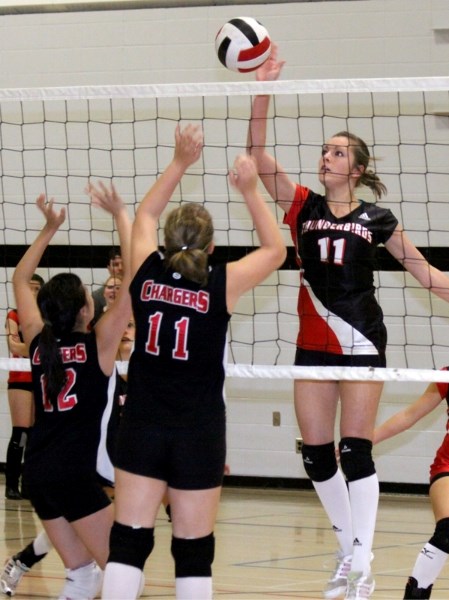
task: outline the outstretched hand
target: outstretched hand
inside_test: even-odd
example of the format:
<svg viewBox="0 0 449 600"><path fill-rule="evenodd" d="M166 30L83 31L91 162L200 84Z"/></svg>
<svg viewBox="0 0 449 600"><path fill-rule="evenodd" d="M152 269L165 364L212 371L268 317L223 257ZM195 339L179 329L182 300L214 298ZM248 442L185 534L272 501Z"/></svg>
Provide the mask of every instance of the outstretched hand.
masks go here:
<svg viewBox="0 0 449 600"><path fill-rule="evenodd" d="M112 183L109 188L100 180L97 185L89 183L85 191L90 197L93 205L98 206L114 216L116 216L124 206L124 202Z"/></svg>
<svg viewBox="0 0 449 600"><path fill-rule="evenodd" d="M256 71L256 81L274 81L278 79L284 65L286 61L278 61L278 48L277 44L273 43L271 52L270 56Z"/></svg>
<svg viewBox="0 0 449 600"><path fill-rule="evenodd" d="M54 202L53 198L47 201L46 195L42 193L38 196L36 200L36 204L38 208L43 214L46 220L46 224L51 228L57 230L60 226L65 220L66 213L64 206L58 213L54 208Z"/></svg>
<svg viewBox="0 0 449 600"><path fill-rule="evenodd" d="M186 168L197 161L201 155L203 144L204 143L202 130L199 125L188 124L182 131L179 124L178 124L175 131L175 147L174 160L179 162Z"/></svg>
<svg viewBox="0 0 449 600"><path fill-rule="evenodd" d="M255 190L257 186L258 174L256 160L251 156L245 154L241 154L236 157L233 168L229 173L229 180L232 186L238 190L243 194L249 191Z"/></svg>

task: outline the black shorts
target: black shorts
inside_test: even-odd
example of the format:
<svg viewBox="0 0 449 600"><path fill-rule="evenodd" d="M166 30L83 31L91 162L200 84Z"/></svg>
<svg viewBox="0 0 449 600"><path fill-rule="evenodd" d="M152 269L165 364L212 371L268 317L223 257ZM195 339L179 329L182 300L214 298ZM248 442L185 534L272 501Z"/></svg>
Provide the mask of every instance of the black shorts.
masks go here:
<svg viewBox="0 0 449 600"><path fill-rule="evenodd" d="M7 384L7 389L17 389L26 391L33 392L33 386L32 382L12 382Z"/></svg>
<svg viewBox="0 0 449 600"><path fill-rule="evenodd" d="M350 355L336 354L317 351L305 350L297 347L295 358L295 366L326 366L349 367L361 367L386 368L386 358L384 353L376 355Z"/></svg>
<svg viewBox="0 0 449 600"><path fill-rule="evenodd" d="M166 481L169 487L184 490L193 490L210 489L222 485L226 455L226 425L224 420L203 427L177 428L126 422L124 418L120 425L116 455L115 466L125 471L139 475Z"/></svg>
<svg viewBox="0 0 449 600"><path fill-rule="evenodd" d="M30 483L27 488L30 500L40 520L49 520L64 517L69 523L90 515L108 506L111 502L96 477L87 479L74 479L70 481L43 483Z"/></svg>

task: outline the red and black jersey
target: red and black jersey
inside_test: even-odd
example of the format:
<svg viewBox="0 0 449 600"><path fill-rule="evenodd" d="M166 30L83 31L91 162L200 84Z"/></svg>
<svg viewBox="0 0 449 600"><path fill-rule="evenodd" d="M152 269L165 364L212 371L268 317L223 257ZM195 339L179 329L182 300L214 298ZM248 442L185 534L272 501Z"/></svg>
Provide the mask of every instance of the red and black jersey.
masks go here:
<svg viewBox="0 0 449 600"><path fill-rule="evenodd" d="M381 308L376 300L373 274L377 267L376 258L377 246L387 241L399 223L390 210L362 201L357 208L345 216L337 218L330 211L325 197L298 185L292 206L283 221L290 226L291 234L296 247L298 262L300 266L300 291L298 301L298 310L300 326L297 342L299 348L336 354L359 355L378 354L386 349L386 332Z"/></svg>
<svg viewBox="0 0 449 600"><path fill-rule="evenodd" d="M10 371L8 377L8 383L31 383L32 379L30 371ZM12 320L17 324L19 332L19 338L23 343L23 339L21 334L18 314L16 309L11 309L7 315L7 320ZM13 358L24 358L15 354L11 354Z"/></svg>
<svg viewBox="0 0 449 600"><path fill-rule="evenodd" d="M30 483L41 483L47 481L63 481L73 477L92 476L96 471L97 450L99 445L101 420L108 400L108 394L114 393L115 383L115 372L112 377L107 377L102 371L99 364L95 331L88 333L74 332L63 337L58 343L66 372L66 383L53 406L45 396L45 378L40 363L38 346L39 335L31 342L30 350L35 408L35 423L26 447L24 468L25 476Z"/></svg>
<svg viewBox="0 0 449 600"><path fill-rule="evenodd" d="M130 286L134 316L136 324L136 339L128 370L128 393L123 418L177 427L182 426L200 425L224 414L223 388L225 375L223 362L229 316L226 305L226 265L210 268L208 283L204 287L183 277L178 273L166 268L160 253L154 252L141 265Z"/></svg>
<svg viewBox="0 0 449 600"><path fill-rule="evenodd" d="M446 400L446 407L448 418L446 422L446 432L442 442L436 453L434 460L430 467L430 482L442 476L446 476L449 472L449 383L445 382L438 382L436 384L442 400ZM445 367L440 370L446 371L449 370L449 367Z"/></svg>
<svg viewBox="0 0 449 600"><path fill-rule="evenodd" d="M447 382L438 382L436 384L442 400L446 400L447 408L448 419L446 425L446 430L448 434L449 432L449 383ZM444 371L448 371L449 367L445 367L440 370Z"/></svg>

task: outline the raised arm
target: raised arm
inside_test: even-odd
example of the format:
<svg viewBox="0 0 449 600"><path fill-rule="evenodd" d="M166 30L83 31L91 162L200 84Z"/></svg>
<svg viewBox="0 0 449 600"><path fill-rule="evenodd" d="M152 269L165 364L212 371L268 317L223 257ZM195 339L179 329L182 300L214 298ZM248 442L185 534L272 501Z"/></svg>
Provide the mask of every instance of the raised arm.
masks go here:
<svg viewBox="0 0 449 600"><path fill-rule="evenodd" d="M398 227L385 244L386 248L422 286L444 300L449 302L449 278L442 272L436 268L430 265L426 259L422 254L414 245L405 233Z"/></svg>
<svg viewBox="0 0 449 600"><path fill-rule="evenodd" d="M91 198L93 204L101 208L112 215L118 232L123 264L123 277L120 289L112 305L95 325L100 366L105 374L110 375L113 371L117 352L122 336L132 314L129 287L131 276L131 234L132 226L126 206L113 185L109 187L100 182L96 185L90 183L86 191Z"/></svg>
<svg viewBox="0 0 449 600"><path fill-rule="evenodd" d="M227 311L232 312L236 302L241 295L261 282L276 269L281 266L286 256L285 244L275 218L257 188L257 170L255 158L245 155L241 155L236 158L233 169L229 175L230 184L242 194L253 221L260 243L261 247L237 261L227 263Z"/></svg>
<svg viewBox="0 0 449 600"><path fill-rule="evenodd" d="M132 239L132 274L134 275L145 259L158 248L157 229L159 217L169 201L187 168L198 160L201 154L203 145L203 134L199 126L189 124L182 131L178 124L175 131L175 147L173 159L142 200L138 208L133 226Z"/></svg>
<svg viewBox="0 0 449 600"><path fill-rule="evenodd" d="M267 119L270 100L270 95L259 95L254 97L253 102L247 142L248 153L256 158L259 175L267 191L285 212L288 212L295 194L296 186L290 179L280 164L266 151L266 141ZM278 79L285 61L278 61L277 56L277 47L274 43L270 57L256 72L256 80L261 81L273 81Z"/></svg>
<svg viewBox="0 0 449 600"><path fill-rule="evenodd" d="M436 383L431 383L426 390L415 402L408 406L403 410L398 412L374 430L373 441L374 444L381 442L394 436L408 429L438 406L442 400Z"/></svg>
<svg viewBox="0 0 449 600"><path fill-rule="evenodd" d="M44 214L46 222L40 233L25 253L17 265L12 278L14 291L23 339L28 349L33 338L42 330L43 322L37 305L35 296L30 288L29 283L49 243L65 219L65 209L63 208L58 212L54 210L54 203L53 198L47 202L45 194L40 194L36 201L37 208Z"/></svg>

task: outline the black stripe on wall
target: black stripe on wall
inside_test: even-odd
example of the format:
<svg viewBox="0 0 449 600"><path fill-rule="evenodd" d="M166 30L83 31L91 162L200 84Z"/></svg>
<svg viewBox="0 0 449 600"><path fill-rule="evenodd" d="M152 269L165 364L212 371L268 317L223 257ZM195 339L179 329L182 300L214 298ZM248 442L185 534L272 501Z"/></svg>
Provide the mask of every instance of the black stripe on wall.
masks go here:
<svg viewBox="0 0 449 600"><path fill-rule="evenodd" d="M110 246L53 245L48 247L40 264L44 268L106 268ZM418 248L430 263L430 264L443 271L449 271L449 247L432 247L430 248ZM239 259L252 251L254 247L230 246L220 246L215 248L212 258L212 262L221 262ZM26 250L28 246L22 245L1 245L0 250L0 266L14 268ZM403 268L382 246L378 251L378 271L403 271ZM294 247L288 247L287 252L287 258L281 269L287 270L297 269Z"/></svg>

